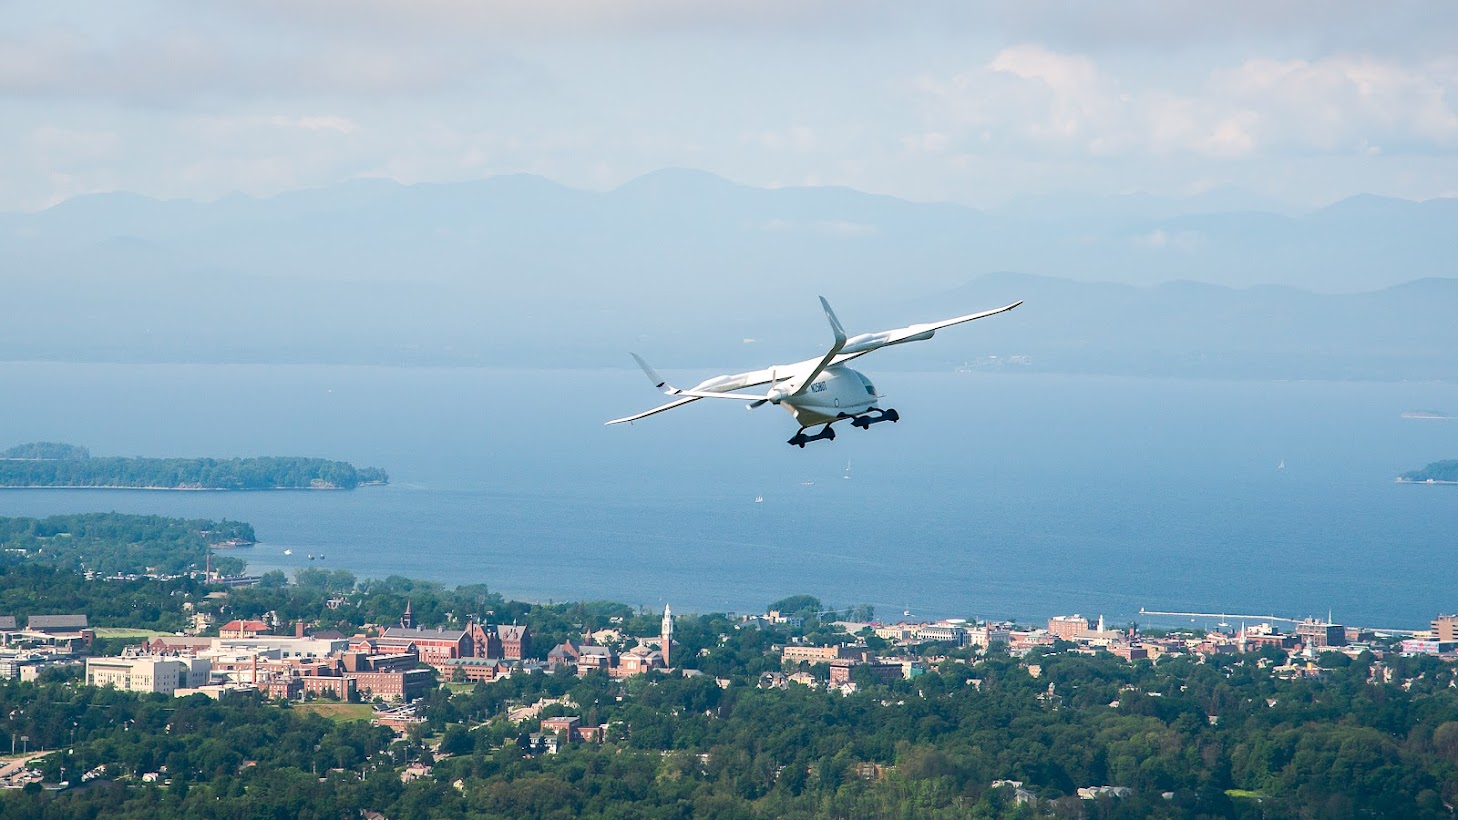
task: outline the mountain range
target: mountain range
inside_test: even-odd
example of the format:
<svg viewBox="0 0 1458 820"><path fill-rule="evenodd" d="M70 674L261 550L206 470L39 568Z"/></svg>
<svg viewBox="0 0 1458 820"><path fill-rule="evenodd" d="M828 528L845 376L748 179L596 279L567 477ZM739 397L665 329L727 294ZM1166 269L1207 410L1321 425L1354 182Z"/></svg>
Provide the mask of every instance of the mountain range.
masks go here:
<svg viewBox="0 0 1458 820"><path fill-rule="evenodd" d="M1272 378L1458 378L1457 199L1414 202L1364 195L1309 211L1294 211L1228 190L1195 197L1026 198L995 211L908 201L841 188L753 189L698 171L667 169L606 192L576 190L536 176L514 175L464 183L403 185L386 180L362 180L259 199L235 195L207 203L116 193L78 197L41 212L0 214L1 357L8 359L143 361L284 361L597 367L625 365L631 348L662 364L732 370L812 356L828 337L814 296L829 297L853 334L1026 300L1018 311L959 330L956 342L906 347L885 362L906 367L1015 367L1043 371Z"/></svg>

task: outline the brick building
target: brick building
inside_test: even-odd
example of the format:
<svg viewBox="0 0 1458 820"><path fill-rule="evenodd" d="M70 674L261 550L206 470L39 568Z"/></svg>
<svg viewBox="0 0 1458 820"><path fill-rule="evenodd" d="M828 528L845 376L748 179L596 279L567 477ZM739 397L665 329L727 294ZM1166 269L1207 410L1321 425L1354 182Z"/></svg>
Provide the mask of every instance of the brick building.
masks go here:
<svg viewBox="0 0 1458 820"><path fill-rule="evenodd" d="M423 663L440 668L450 659L472 656L473 642L466 630L431 629L398 627L392 627L384 630L378 638L372 639L376 651L386 653L407 651L412 644ZM357 644L352 644L351 649L355 649Z"/></svg>
<svg viewBox="0 0 1458 820"><path fill-rule="evenodd" d="M386 700L413 700L424 695L435 682L429 670L414 669L394 672L366 672L351 674L360 696L365 698L380 697Z"/></svg>
<svg viewBox="0 0 1458 820"><path fill-rule="evenodd" d="M866 668L875 680L882 682L903 679L905 672L903 665L899 662L870 661L846 659L838 659L830 662L830 672L829 683L835 685L852 681L853 670L857 668Z"/></svg>
<svg viewBox="0 0 1458 820"><path fill-rule="evenodd" d="M500 659L471 657L446 660L441 669L447 680L456 680L458 676L467 682L490 682L510 675L512 668Z"/></svg>
<svg viewBox="0 0 1458 820"><path fill-rule="evenodd" d="M1047 629L1048 633L1056 638L1072 642L1076 640L1077 636L1091 629L1090 621L1082 616L1077 614L1070 616L1056 616L1049 619Z"/></svg>
<svg viewBox="0 0 1458 820"><path fill-rule="evenodd" d="M220 627L219 636L225 639L249 639L263 635L271 635L271 629L266 623L256 620L233 620Z"/></svg>

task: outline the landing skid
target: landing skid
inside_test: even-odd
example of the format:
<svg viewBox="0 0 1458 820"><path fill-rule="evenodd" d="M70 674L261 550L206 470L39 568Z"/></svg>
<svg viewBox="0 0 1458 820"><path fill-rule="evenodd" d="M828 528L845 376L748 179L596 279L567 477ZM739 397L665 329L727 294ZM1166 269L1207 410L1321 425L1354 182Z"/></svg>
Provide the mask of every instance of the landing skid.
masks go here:
<svg viewBox="0 0 1458 820"><path fill-rule="evenodd" d="M850 419L852 426L868 430L871 425L885 421L898 422L900 417L898 412L894 409L872 408L865 413L852 415L842 413L836 420L826 423L824 427L816 433L808 435L804 432L806 428L802 428L798 433L786 442L791 445L804 448L806 444L820 440L834 440L836 435L832 425L837 421Z"/></svg>
<svg viewBox="0 0 1458 820"><path fill-rule="evenodd" d="M852 426L867 430L871 425L882 422L889 421L894 423L899 421L899 413L894 409L886 409L872 408L868 412L854 417L851 422ZM878 414L873 416L872 412Z"/></svg>
<svg viewBox="0 0 1458 820"><path fill-rule="evenodd" d="M786 442L793 446L797 446L803 449L807 443L820 440L834 440L836 433L829 422L820 431L812 435L807 436L802 428L798 433Z"/></svg>

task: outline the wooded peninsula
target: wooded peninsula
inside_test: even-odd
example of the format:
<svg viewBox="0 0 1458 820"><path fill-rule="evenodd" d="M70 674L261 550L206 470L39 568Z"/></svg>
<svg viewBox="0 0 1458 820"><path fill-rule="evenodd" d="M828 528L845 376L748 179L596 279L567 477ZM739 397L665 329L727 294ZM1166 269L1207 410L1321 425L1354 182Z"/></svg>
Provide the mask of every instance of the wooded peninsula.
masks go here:
<svg viewBox="0 0 1458 820"><path fill-rule="evenodd" d="M1403 473L1398 480L1402 482L1427 482L1458 483L1458 460L1444 460L1431 463L1424 468Z"/></svg>
<svg viewBox="0 0 1458 820"><path fill-rule="evenodd" d="M199 458L92 457L86 448L67 444L40 442L20 445L0 453L0 488L55 488L217 490L353 489L361 485L389 483L386 471L375 467L359 468L347 462L301 457Z"/></svg>
<svg viewBox="0 0 1458 820"><path fill-rule="evenodd" d="M257 539L252 525L236 521L186 520L153 515L136 515L111 512L52 516L42 519L23 517L0 517L0 575L23 565L43 565L71 572L90 571L104 575L154 572L173 575L203 569L212 548L253 545ZM211 559L213 568L223 573L241 573L246 565L242 559L217 555Z"/></svg>

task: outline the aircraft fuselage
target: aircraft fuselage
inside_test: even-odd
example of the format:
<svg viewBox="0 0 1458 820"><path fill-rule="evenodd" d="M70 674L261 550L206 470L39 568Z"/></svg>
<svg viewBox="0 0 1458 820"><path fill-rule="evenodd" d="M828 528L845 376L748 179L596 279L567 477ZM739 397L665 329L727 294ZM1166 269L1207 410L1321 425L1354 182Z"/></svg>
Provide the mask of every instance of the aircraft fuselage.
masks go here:
<svg viewBox="0 0 1458 820"><path fill-rule="evenodd" d="M875 388L869 378L854 369L841 365L835 365L827 368L815 378L805 390L790 398L780 402L802 427L831 423L846 416L852 416L866 412L878 399Z"/></svg>

